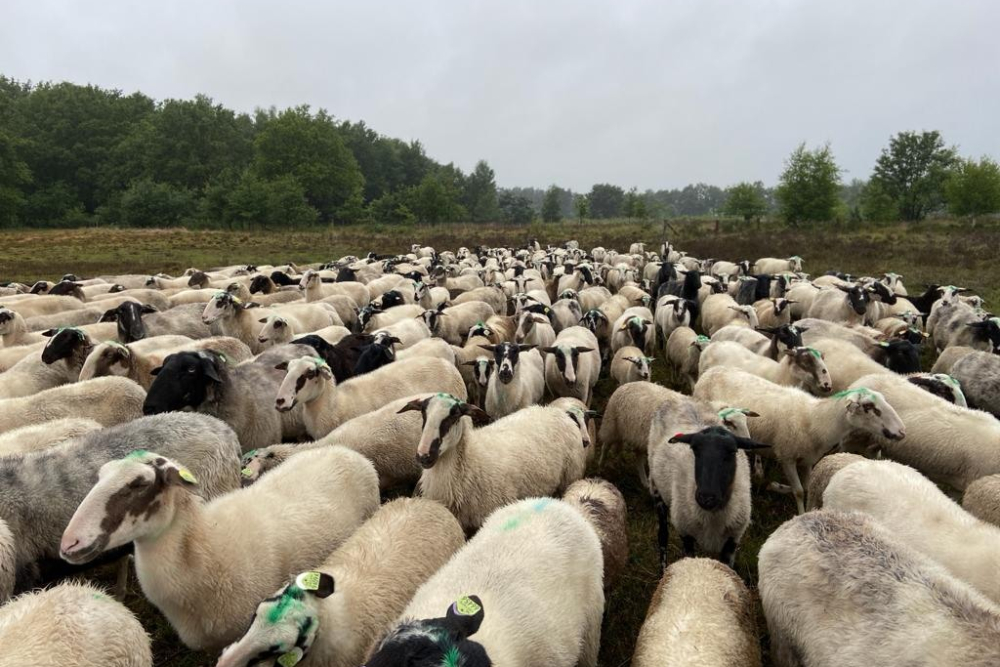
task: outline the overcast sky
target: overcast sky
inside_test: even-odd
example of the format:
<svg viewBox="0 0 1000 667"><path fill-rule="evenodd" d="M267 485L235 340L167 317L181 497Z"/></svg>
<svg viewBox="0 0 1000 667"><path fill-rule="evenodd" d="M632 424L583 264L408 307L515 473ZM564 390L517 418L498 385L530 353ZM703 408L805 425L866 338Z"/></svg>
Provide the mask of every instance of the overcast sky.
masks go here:
<svg viewBox="0 0 1000 667"><path fill-rule="evenodd" d="M155 2L119 0L3 0L0 24L0 72L21 80L66 80L147 93L157 99L205 94L236 110L307 103L349 120L362 119L383 134L422 141L431 157L470 170L478 159L488 160L502 186L559 184L584 191L597 181L657 190L702 181L725 186L743 180L776 181L786 155L799 143L830 143L848 178L865 177L891 134L904 129L938 129L965 154L1000 156L1000 3L995 0L766 0L741 1L587 0L357 0L351 1L171 0Z"/></svg>

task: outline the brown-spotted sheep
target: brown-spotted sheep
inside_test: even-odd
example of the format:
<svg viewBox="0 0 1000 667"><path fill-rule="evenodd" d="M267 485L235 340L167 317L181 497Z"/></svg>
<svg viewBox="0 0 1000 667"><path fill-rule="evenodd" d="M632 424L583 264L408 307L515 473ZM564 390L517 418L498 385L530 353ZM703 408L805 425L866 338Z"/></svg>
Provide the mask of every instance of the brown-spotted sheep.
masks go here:
<svg viewBox="0 0 1000 667"><path fill-rule="evenodd" d="M576 481L567 488L563 495L563 500L578 509L592 524L600 539L604 566L603 583L606 591L611 589L626 567L629 553L627 523L627 509L624 497L615 485L601 478L587 478Z"/></svg>

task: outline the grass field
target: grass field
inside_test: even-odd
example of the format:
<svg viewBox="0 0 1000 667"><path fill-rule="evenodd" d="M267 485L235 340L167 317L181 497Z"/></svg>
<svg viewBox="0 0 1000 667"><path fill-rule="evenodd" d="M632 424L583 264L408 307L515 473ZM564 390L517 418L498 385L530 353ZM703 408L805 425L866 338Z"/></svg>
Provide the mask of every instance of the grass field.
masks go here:
<svg viewBox="0 0 1000 667"><path fill-rule="evenodd" d="M206 267L225 264L324 261L348 254L403 252L415 241L442 249L481 244L520 244L533 235L545 245L576 237L586 249L596 245L626 249L630 242L642 240L656 246L661 238L660 225L590 224L564 224L514 228L484 225L362 229L346 228L320 232L286 232L129 231L96 229L69 231L17 231L0 233L0 281L53 279L71 271L83 276L132 272L178 272L190 266ZM710 222L675 227L669 234L676 246L696 256L736 259L797 254L803 256L806 270L818 276L830 268L857 274L900 273L913 294L929 282L967 286L986 298L986 308L1000 304L1000 271L996 259L1000 228L967 228L955 223L863 229L826 229L802 230L770 228L715 233ZM603 667L626 666L659 575L656 548L656 521L652 504L638 482L632 460L626 456L606 462L604 470L591 469L617 484L629 503L631 552L628 571L608 599L601 658ZM754 489L754 518L737 554L736 571L752 588L756 586L756 554L769 533L795 513L793 499ZM157 612L144 600L134 580L127 602L153 634L156 665L179 667L214 664L214 657L186 651ZM597 388L595 407L601 410L614 388L613 380L603 378ZM680 389L670 370L658 359L653 380ZM763 617L758 614L766 665L768 645ZM671 560L679 558L682 550L673 534ZM113 575L106 569L98 575L110 584ZM779 472L770 468L768 479L778 479ZM928 369L933 357L928 351L924 358Z"/></svg>

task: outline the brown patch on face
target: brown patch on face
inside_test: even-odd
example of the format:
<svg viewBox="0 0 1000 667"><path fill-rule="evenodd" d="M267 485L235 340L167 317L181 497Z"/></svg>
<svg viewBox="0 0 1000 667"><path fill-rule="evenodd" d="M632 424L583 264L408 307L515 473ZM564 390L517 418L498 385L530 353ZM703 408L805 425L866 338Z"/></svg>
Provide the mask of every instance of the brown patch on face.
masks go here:
<svg viewBox="0 0 1000 667"><path fill-rule="evenodd" d="M144 521L149 519L161 509L162 504L159 498L160 493L167 483L166 477L161 469L157 468L155 478L152 484L145 484L143 476L138 476L128 484L111 495L105 506L105 515L101 522L102 540L108 540L113 533L124 522L127 517L142 517ZM163 458L156 461L165 461Z"/></svg>

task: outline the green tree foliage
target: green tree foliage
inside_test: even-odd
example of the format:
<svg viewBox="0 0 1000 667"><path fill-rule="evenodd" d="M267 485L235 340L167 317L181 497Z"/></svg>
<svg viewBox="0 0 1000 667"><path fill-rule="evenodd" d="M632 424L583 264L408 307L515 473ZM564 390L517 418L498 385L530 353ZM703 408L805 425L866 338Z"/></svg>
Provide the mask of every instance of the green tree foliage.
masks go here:
<svg viewBox="0 0 1000 667"><path fill-rule="evenodd" d="M930 212L941 207L944 199L944 185L951 167L956 163L955 149L946 147L938 131L916 133L911 131L898 133L877 159L871 180L877 184L881 191L893 200L903 220L920 220Z"/></svg>
<svg viewBox="0 0 1000 667"><path fill-rule="evenodd" d="M455 169L442 169L438 174L427 174L413 193L410 207L420 222L427 223L452 222L466 217L466 211L458 202L458 188L455 182Z"/></svg>
<svg viewBox="0 0 1000 667"><path fill-rule="evenodd" d="M621 187L609 184L595 184L588 195L590 215L595 218L610 218L622 216L625 200L625 192Z"/></svg>
<svg viewBox="0 0 1000 667"><path fill-rule="evenodd" d="M954 216L972 216L985 215L1000 212L1000 164L985 156L978 161L970 159L960 160L945 183L945 193L949 210Z"/></svg>
<svg viewBox="0 0 1000 667"><path fill-rule="evenodd" d="M25 203L23 189L33 181L30 169L26 163L18 157L14 140L6 134L0 131L0 226L15 226L20 222Z"/></svg>
<svg viewBox="0 0 1000 667"><path fill-rule="evenodd" d="M583 195L577 195L574 201L574 211L579 222L581 225L589 214L590 210L589 200L587 196Z"/></svg>
<svg viewBox="0 0 1000 667"><path fill-rule="evenodd" d="M859 197L859 206L861 217L865 220L875 222L885 222L898 220L900 215L896 202L882 187L881 183L873 179L864 185Z"/></svg>
<svg viewBox="0 0 1000 667"><path fill-rule="evenodd" d="M462 201L470 219L474 222L486 222L496 220L499 214L498 203L498 197L494 170L484 161L479 161L472 172L464 179Z"/></svg>
<svg viewBox="0 0 1000 667"><path fill-rule="evenodd" d="M815 222L832 220L839 201L840 169L837 165L829 145L809 151L804 143L799 145L787 160L776 193L782 217L790 224L795 225L801 222Z"/></svg>
<svg viewBox="0 0 1000 667"><path fill-rule="evenodd" d="M768 208L764 193L764 188L762 183L758 181L757 183L742 182L729 188L723 210L726 215L742 217L747 222L762 216L767 212Z"/></svg>
<svg viewBox="0 0 1000 667"><path fill-rule="evenodd" d="M549 187L545 194L541 209L541 215L544 222L557 222L562 218L562 214L560 202L560 189L554 185Z"/></svg>
<svg viewBox="0 0 1000 667"><path fill-rule="evenodd" d="M286 174L270 179L261 178L252 170L247 170L228 197L225 220L229 228L242 229L251 229L256 227L275 228L302 226L314 224L319 216L319 212L309 204L305 190L293 175Z"/></svg>
<svg viewBox="0 0 1000 667"><path fill-rule="evenodd" d="M132 182L121 197L118 215L122 224L135 227L170 227L183 225L191 220L196 212L197 202L188 189L154 181L144 178Z"/></svg>
<svg viewBox="0 0 1000 667"><path fill-rule="evenodd" d="M529 199L523 195L517 194L508 190L502 190L499 196L499 204L501 220L507 224L527 225L534 219L534 210Z"/></svg>

